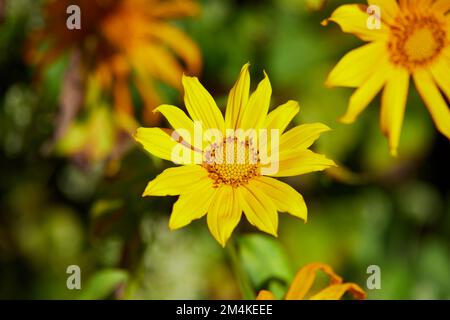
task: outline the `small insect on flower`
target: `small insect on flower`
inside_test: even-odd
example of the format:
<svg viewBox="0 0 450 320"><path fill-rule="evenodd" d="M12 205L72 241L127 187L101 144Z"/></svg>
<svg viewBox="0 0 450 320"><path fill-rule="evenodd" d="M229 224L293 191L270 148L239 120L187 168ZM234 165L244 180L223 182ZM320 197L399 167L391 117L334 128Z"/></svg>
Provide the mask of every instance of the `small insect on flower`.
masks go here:
<svg viewBox="0 0 450 320"><path fill-rule="evenodd" d="M294 279L285 296L285 300L303 300L307 299L312 300L340 300L344 295L347 292L351 293L355 299L362 300L366 299L366 294L357 284L351 283L344 283L341 277L336 274L330 266L320 263L312 263L305 266L299 270ZM328 286L314 294L310 294L310 291L314 283L316 276L316 272L321 270L327 274L330 278L330 282ZM272 292L265 290L261 290L257 296L257 300L275 300L275 297Z"/></svg>
<svg viewBox="0 0 450 320"><path fill-rule="evenodd" d="M170 229L178 229L207 214L208 229L223 247L240 220L243 212L249 222L260 230L276 236L278 224L278 211L287 212L306 221L307 209L302 196L290 186L273 178L299 175L315 171L320 171L335 165L333 161L308 149L321 134L329 129L325 124L317 123L300 125L284 132L290 122L299 111L298 102L290 101L268 113L272 89L267 74L253 94L249 95L250 77L247 64L242 68L239 78L230 93L224 118L212 97L195 77L183 76L182 81L185 91L184 101L190 118L180 109L174 106L162 105L155 110L163 114L175 131L170 134L170 130L158 128L139 128L133 137L148 151L158 157L183 165L167 169L148 184L142 196L180 196L173 208L169 223ZM206 133L199 132L199 127L206 129ZM179 152L185 155L179 157Z"/></svg>
<svg viewBox="0 0 450 320"><path fill-rule="evenodd" d="M450 140L450 110L443 94L450 100L450 14L450 0L369 0L368 4L380 7L379 28L368 28L368 19L374 18L369 16L366 5L342 5L324 22L333 21L340 25L344 32L351 33L370 43L348 53L331 72L326 82L326 86L340 86L357 88L350 100L347 112L340 120L345 123L352 123L384 86L381 102L381 130L387 136L391 153L395 157L398 148L409 88L410 75L414 80L415 85L430 113L438 130Z"/></svg>

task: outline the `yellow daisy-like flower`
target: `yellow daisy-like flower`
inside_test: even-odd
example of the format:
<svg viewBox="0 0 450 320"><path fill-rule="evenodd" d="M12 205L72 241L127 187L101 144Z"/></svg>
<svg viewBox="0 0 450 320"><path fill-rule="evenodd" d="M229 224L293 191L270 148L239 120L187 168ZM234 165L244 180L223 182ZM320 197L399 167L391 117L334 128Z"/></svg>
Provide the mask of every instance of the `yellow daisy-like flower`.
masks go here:
<svg viewBox="0 0 450 320"><path fill-rule="evenodd" d="M174 161L174 151L188 154L174 162L185 165L167 169L148 184L142 196L155 196L180 195L174 206L169 223L170 229L178 229L207 214L207 224L212 234L223 247L240 220L243 212L250 223L263 231L276 236L278 224L278 211L287 212L306 221L307 209L302 196L290 186L273 178L299 175L315 171L319 171L335 165L333 161L308 149L321 133L330 130L326 125L319 123L300 125L284 132L290 122L299 110L298 102L290 101L268 113L272 89L267 74L253 94L249 95L250 77L247 64L242 68L239 78L230 93L224 118L212 97L195 77L183 76L182 81L185 91L184 101L190 118L180 109L174 106L162 105L155 110L164 115L175 131L170 134L170 130L158 128L139 128L135 134L135 138L149 152L163 159ZM199 122L205 130L213 130L216 139L207 141L203 140L191 142ZM239 135L243 130L247 132L252 131L278 133L267 139ZM271 152L271 160L266 162L264 154Z"/></svg>
<svg viewBox="0 0 450 320"><path fill-rule="evenodd" d="M336 274L330 266L320 263L312 263L305 266L299 270L285 296L285 300L304 300L306 297L310 300L340 300L346 292L351 293L355 299L362 300L366 298L366 294L357 284L351 283L344 283L341 277ZM327 274L330 278L330 282L327 287L312 295L308 294L316 278L316 271L321 270ZM265 290L261 290L257 296L257 300L275 300L275 297L272 292Z"/></svg>
<svg viewBox="0 0 450 320"><path fill-rule="evenodd" d="M93 75L103 92L111 96L116 110L134 116L131 94L129 87L131 82L135 85L145 103L144 116L147 122L154 123L152 110L161 103L160 96L155 84L159 81L181 90L180 78L183 73L197 74L201 67L201 54L195 43L174 25L170 24L169 20L198 14L199 6L192 0L65 0L50 0L45 7L45 24L43 28L33 33L27 47L27 58L30 63L45 67L55 59L70 50L77 49L81 52L84 80ZM69 6L74 4L78 5L81 12L81 29L68 30L66 22L70 15L65 12Z"/></svg>
<svg viewBox="0 0 450 320"><path fill-rule="evenodd" d="M337 9L327 21L333 21L340 25L344 32L351 33L370 43L348 53L331 72L326 82L327 86L341 86L358 88L351 97L347 112L341 119L343 123L352 123L384 86L381 102L381 130L387 136L391 153L396 156L402 126L411 75L414 80L415 85L430 113L438 130L450 140L450 110L443 94L450 100L450 14L450 0L368 0L370 7L355 4L343 5Z"/></svg>

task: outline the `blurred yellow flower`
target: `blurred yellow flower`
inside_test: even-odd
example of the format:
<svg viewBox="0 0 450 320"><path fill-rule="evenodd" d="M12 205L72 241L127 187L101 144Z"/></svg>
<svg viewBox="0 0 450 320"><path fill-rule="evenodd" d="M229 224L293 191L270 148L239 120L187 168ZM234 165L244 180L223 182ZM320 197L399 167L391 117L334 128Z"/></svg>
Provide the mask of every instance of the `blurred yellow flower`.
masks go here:
<svg viewBox="0 0 450 320"><path fill-rule="evenodd" d="M320 263L312 263L305 266L298 271L289 289L285 296L285 300L304 300L305 298L311 300L340 300L347 291L352 294L354 298L361 300L366 299L366 294L357 284L351 283L344 283L341 277L336 274L330 266ZM312 287L316 277L316 271L321 270L327 274L330 278L330 282L328 286L316 293L307 295ZM275 300L275 297L272 292L265 290L261 290L256 298L259 300Z"/></svg>
<svg viewBox="0 0 450 320"><path fill-rule="evenodd" d="M329 19L323 22L333 21L340 25L343 31L354 34L361 39L370 43L347 54L331 72L326 82L328 86L342 86L358 88L351 97L347 112L340 120L345 123L352 123L384 86L381 103L381 130L387 136L391 153L394 157L397 153L408 92L410 75L414 80L415 85L430 113L438 130L450 140L450 112L448 104L442 94L450 98L450 18L448 14L450 7L450 0L418 0L414 1L404 0L368 0L370 7L356 4L343 5L336 10Z"/></svg>
<svg viewBox="0 0 450 320"><path fill-rule="evenodd" d="M278 223L278 211L287 212L306 221L307 209L302 196L290 186L268 176L278 177L293 176L322 170L335 165L333 161L308 149L322 132L329 131L328 127L320 123L299 125L283 133L292 119L299 111L298 102L290 101L268 113L272 89L267 74L253 94L249 95L250 77L247 64L242 69L239 78L229 94L225 119L211 96L195 77L183 77L182 81L185 91L185 104L190 118L180 109L174 106L163 105L155 109L164 115L175 131L170 136L170 130L157 128L139 128L134 137L149 152L161 158L185 165L167 169L148 184L142 196L157 196L180 195L173 208L169 223L170 229L178 229L207 214L207 224L212 234L223 247L240 220L243 212L250 223L263 231L276 236ZM199 123L215 137L192 141ZM272 134L269 138L241 135L242 132L267 132L268 129ZM174 160L174 150L180 150L189 156ZM266 161L265 156L269 151L271 155L270 161Z"/></svg>
<svg viewBox="0 0 450 320"><path fill-rule="evenodd" d="M99 163L105 160L111 160L108 162L109 168L114 162L115 158L119 158L121 151L119 147L126 148L122 140L128 139L130 131L134 130L137 126L133 118L124 116L120 113L113 113L107 105L100 105L87 110L87 114L82 119L78 119L71 123L63 137L57 143L55 147L56 153L71 157L83 164ZM115 150L117 154L113 154Z"/></svg>
<svg viewBox="0 0 450 320"><path fill-rule="evenodd" d="M54 0L47 3L45 9L45 24L43 28L33 33L28 44L27 56L30 63L44 67L69 50L78 49L81 53L83 71L87 78L93 75L105 93L110 94L116 110L132 115L134 114L129 84L133 81L145 104L144 116L148 122L154 123L152 109L160 103L160 98L155 86L155 81L160 81L181 90L180 78L183 73L197 74L201 67L201 54L194 42L176 27L168 23L169 19L179 18L196 15L200 9L194 0L80 0L75 2L81 9L81 29L70 30L66 27L67 9L75 1L67 0Z"/></svg>

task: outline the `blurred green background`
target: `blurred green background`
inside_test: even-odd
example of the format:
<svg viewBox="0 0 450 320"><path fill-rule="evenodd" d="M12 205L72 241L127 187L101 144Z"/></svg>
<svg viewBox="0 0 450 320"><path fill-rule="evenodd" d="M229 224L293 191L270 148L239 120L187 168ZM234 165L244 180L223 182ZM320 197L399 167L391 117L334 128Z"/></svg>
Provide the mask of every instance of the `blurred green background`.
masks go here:
<svg viewBox="0 0 450 320"><path fill-rule="evenodd" d="M324 28L320 23L343 1L273 0L202 0L202 15L176 23L199 44L205 64L200 79L222 107L243 63L250 62L253 84L267 71L273 87L272 107L291 99L298 100L302 108L295 123L322 122L334 129L319 139L313 148L342 164L342 171L313 174L286 180L304 195L309 211L308 224L285 214L280 214L279 240L263 235L243 221L235 232L241 258L255 290L270 288L281 298L297 269L308 262L329 263L347 282L355 282L366 290L367 266L374 264L381 267L381 290L367 290L369 299L450 299L450 190L448 165L450 161L449 142L437 133L428 114L415 89L411 88L398 158L389 156L387 143L379 129L379 99L375 100L354 125L343 125L335 121L346 109L351 89L326 89L323 84L329 71L345 53L361 44L355 37L342 33L335 24ZM171 164L153 158L134 145L124 155L115 174L106 174L107 161L98 161L87 166L73 158L59 155L46 147L52 138L61 87L61 79L68 62L63 57L51 66L39 82L34 81L34 69L24 63L24 43L32 30L43 23L41 13L42 1L26 0L0 1L0 166L0 298L59 299L91 298L144 299L232 299L241 297L225 251L209 235L204 218L175 233L168 230L168 219L175 197L140 198L146 183ZM74 263L82 269L82 290L68 290L66 268ZM182 96L168 89L166 102L182 106Z"/></svg>

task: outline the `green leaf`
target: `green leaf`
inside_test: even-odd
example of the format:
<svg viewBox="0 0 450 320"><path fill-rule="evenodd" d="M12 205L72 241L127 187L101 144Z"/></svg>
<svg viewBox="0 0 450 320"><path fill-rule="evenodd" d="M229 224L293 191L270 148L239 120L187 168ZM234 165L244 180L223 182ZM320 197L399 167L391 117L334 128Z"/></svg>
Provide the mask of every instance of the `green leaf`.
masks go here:
<svg viewBox="0 0 450 320"><path fill-rule="evenodd" d="M128 278L128 274L126 271L118 269L104 269L94 274L89 280L84 289L82 286L82 291L78 299L85 300L102 299L106 298L110 295L117 289L119 285L125 282Z"/></svg>
<svg viewBox="0 0 450 320"><path fill-rule="evenodd" d="M249 235L243 236L238 240L240 251L240 256L243 262L244 267L248 274L255 288L263 288L270 280L277 279L287 283L291 280L293 273L286 255L283 249L280 245L278 241L270 237L258 234L253 234Z"/></svg>

